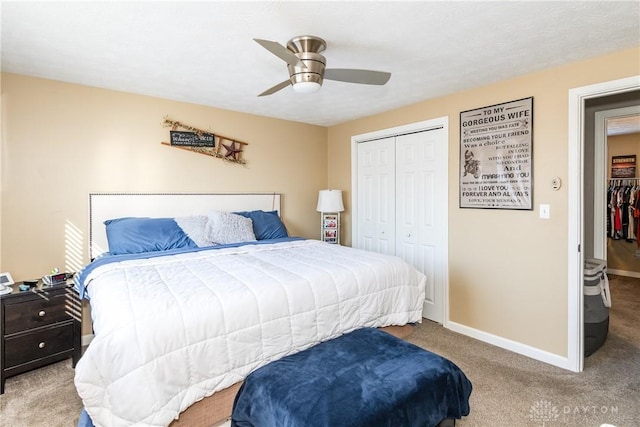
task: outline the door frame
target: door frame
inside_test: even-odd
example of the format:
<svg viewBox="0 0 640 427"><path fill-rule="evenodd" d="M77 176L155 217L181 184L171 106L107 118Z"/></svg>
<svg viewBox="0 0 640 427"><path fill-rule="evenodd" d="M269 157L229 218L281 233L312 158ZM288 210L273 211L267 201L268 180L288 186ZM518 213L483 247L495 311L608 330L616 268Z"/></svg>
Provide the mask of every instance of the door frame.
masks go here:
<svg viewBox="0 0 640 427"><path fill-rule="evenodd" d="M444 149L442 162L443 166L442 192L445 198L442 209L444 223L441 232L443 270L442 309L442 325L448 328L449 314L449 291L448 226L449 220L448 216L449 194L448 188L449 150L449 119L447 115L437 118L357 135L351 137L351 182L352 238L352 245L358 241L358 229L357 225L358 211L357 197L358 191L358 143L379 139L398 136L405 134L431 130L440 128L444 129L446 145Z"/></svg>
<svg viewBox="0 0 640 427"><path fill-rule="evenodd" d="M607 120L611 118L640 115L640 105L635 105L621 108L599 111L595 112L595 159L594 182L607 182L608 156ZM595 258L607 260L606 213L603 207L606 206L606 198L607 192L603 186L594 186L594 228L593 232L594 240L593 245Z"/></svg>
<svg viewBox="0 0 640 427"><path fill-rule="evenodd" d="M584 210L582 193L584 188L584 143L585 101L589 99L612 95L640 89L640 75L621 79L570 89L568 103L568 147L569 151L568 178L568 309L567 354L567 369L577 372L582 372L584 365L584 335L583 290L583 271L584 255L582 250L584 239Z"/></svg>

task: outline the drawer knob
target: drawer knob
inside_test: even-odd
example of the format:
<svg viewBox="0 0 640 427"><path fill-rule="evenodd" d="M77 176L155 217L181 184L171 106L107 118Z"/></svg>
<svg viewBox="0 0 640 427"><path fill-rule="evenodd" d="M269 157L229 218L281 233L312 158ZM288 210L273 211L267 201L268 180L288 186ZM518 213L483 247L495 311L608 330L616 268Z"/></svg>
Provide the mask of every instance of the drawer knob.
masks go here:
<svg viewBox="0 0 640 427"><path fill-rule="evenodd" d="M39 311L38 315L41 317L44 317L46 313L44 310L40 310L42 311Z"/></svg>
<svg viewBox="0 0 640 427"><path fill-rule="evenodd" d="M40 349L44 348L46 344L44 343L46 342L40 342L38 346Z"/></svg>

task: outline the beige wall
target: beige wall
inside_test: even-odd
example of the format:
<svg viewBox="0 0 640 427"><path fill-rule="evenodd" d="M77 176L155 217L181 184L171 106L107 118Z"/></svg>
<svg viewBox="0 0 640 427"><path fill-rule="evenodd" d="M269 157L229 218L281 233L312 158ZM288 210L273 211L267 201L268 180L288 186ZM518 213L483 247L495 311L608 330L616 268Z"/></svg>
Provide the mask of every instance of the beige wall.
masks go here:
<svg viewBox="0 0 640 427"><path fill-rule="evenodd" d="M612 157L615 156L636 155L636 162L640 162L640 133L631 133L631 134L608 136L607 139L607 149L608 159L607 178L611 178L612 164ZM640 174L639 170L640 164L637 164L636 169L636 178L640 178Z"/></svg>
<svg viewBox="0 0 640 427"><path fill-rule="evenodd" d="M330 187L345 190L344 242L351 244L351 171L350 136L445 116L449 117L449 190L448 195L449 219L449 308L451 321L562 356L567 356L568 252L568 197L566 184L557 192L551 189L551 179L558 175L565 184L574 177L568 177L568 91L573 88L640 74L640 49L636 48L596 58L427 101L374 116L345 123L329 129L329 148L328 183ZM527 211L461 209L458 205L459 115L462 111L523 98L534 96L533 142L534 160L534 211ZM551 205L551 219L539 219L538 206L542 203Z"/></svg>
<svg viewBox="0 0 640 427"><path fill-rule="evenodd" d="M2 261L2 246L1 241L2 219L2 211L4 190L3 179L3 175L2 171L4 168L4 158L3 154L5 150L4 137L4 112L4 97L0 95L0 273L7 271L3 268ZM0 94L2 93L2 73L0 73Z"/></svg>
<svg viewBox="0 0 640 427"><path fill-rule="evenodd" d="M83 263L86 259L87 192L96 191L278 191L284 193L284 217L291 234L317 238L316 190L327 187L344 190L343 241L351 245L351 136L444 116L449 116L449 253L450 321L562 356L567 355L567 185L557 192L550 190L551 177L557 176L568 183L568 91L572 88L640 74L640 49L632 49L419 103L382 114L334 126L328 129L171 101L114 92L8 74L2 75L2 192L0 216L2 227L0 269L11 271L17 280L40 276L54 266L65 266L65 238L80 233ZM530 96L534 96L534 212L458 209L459 112ZM169 135L161 123L165 116L251 143L246 151L247 167L232 165L204 156L160 145ZM551 204L551 220L538 219L538 204Z"/></svg>
<svg viewBox="0 0 640 427"><path fill-rule="evenodd" d="M624 240L607 239L607 269L611 269L640 274L640 259L634 255L639 248L636 241L630 242ZM611 136L607 138L608 152L608 177L612 176L611 175L612 156L636 155L636 162L640 161L640 133L634 133L625 135ZM638 166L636 166L636 177L640 178L640 172L638 172Z"/></svg>
<svg viewBox="0 0 640 427"><path fill-rule="evenodd" d="M88 192L279 192L283 194L282 215L291 235L319 238L319 215L315 210L318 191L327 185L327 167L326 128L166 100L10 74L2 74L2 172L1 247L0 269L11 272L15 281L36 278L48 273L54 267L75 271L87 262ZM247 165L232 164L212 157L162 145L160 141L168 141L170 129L163 127L164 116L195 127L205 129L249 143L244 152ZM90 325L86 321L83 333L91 333Z"/></svg>

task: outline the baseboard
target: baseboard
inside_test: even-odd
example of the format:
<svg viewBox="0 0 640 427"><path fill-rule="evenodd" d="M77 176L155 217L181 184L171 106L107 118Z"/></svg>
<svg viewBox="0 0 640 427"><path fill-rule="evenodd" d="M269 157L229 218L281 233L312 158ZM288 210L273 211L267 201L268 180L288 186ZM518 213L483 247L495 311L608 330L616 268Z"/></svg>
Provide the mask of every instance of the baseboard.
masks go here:
<svg viewBox="0 0 640 427"><path fill-rule="evenodd" d="M640 272L622 270L614 269L607 268L607 273L609 273L615 275L623 276L627 277L640 278Z"/></svg>
<svg viewBox="0 0 640 427"><path fill-rule="evenodd" d="M94 336L93 334L89 334L87 335L83 335L82 338L81 345L84 347L88 346L92 340L93 340Z"/></svg>
<svg viewBox="0 0 640 427"><path fill-rule="evenodd" d="M501 337L482 331L455 322L449 321L447 327L453 331L487 343L531 358L545 363L565 369L571 370L568 358L564 357L527 345Z"/></svg>

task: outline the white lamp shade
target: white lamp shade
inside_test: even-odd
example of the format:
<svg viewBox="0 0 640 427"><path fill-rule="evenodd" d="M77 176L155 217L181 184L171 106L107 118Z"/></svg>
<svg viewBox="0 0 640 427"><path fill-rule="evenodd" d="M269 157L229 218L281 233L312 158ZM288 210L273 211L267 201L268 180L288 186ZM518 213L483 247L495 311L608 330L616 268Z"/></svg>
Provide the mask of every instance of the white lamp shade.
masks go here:
<svg viewBox="0 0 640 427"><path fill-rule="evenodd" d="M326 190L320 190L318 199L317 210L319 212L340 212L344 211L344 208L341 190L333 190L330 189Z"/></svg>

